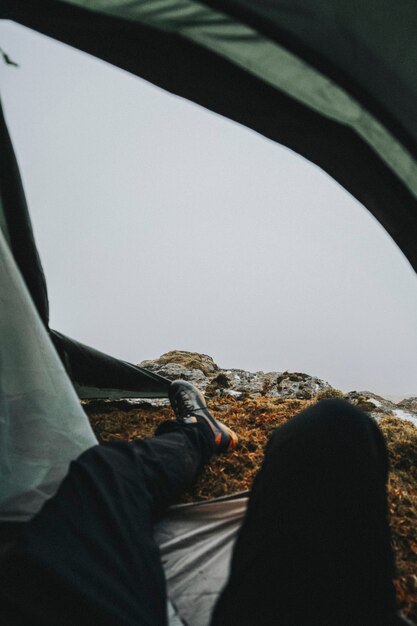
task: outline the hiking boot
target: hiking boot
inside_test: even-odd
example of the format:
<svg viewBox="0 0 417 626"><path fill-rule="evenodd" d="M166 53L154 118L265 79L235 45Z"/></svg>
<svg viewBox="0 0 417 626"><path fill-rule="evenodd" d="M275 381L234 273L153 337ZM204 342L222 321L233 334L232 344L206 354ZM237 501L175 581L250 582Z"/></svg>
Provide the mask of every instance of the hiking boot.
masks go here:
<svg viewBox="0 0 417 626"><path fill-rule="evenodd" d="M236 446L238 441L237 435L225 425L217 421L209 412L204 398L202 394L195 386L188 382L183 380L177 380L172 382L169 388L169 398L176 417L177 421L188 424L193 423L203 423L209 426L213 434L216 453L228 452L232 451Z"/></svg>

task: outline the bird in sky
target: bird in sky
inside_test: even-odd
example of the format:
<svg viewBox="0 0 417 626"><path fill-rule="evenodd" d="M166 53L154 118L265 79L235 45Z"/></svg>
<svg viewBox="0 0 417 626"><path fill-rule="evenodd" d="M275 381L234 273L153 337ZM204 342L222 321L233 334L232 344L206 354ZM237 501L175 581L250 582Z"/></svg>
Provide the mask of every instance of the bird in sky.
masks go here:
<svg viewBox="0 0 417 626"><path fill-rule="evenodd" d="M9 65L16 67L19 67L19 64L18 64L12 60L8 54L2 49L0 47L0 52L6 64Z"/></svg>

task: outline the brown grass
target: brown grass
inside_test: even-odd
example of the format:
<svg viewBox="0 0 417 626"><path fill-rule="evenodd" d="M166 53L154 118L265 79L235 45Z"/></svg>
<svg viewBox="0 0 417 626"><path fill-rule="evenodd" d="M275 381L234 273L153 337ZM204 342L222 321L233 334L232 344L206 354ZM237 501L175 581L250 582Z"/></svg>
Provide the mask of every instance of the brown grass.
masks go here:
<svg viewBox="0 0 417 626"><path fill-rule="evenodd" d="M388 489L388 504L389 508L392 542L396 559L396 577L394 582L400 607L410 619L417 621L417 428L411 424L392 417L385 417L379 422L387 442L391 467Z"/></svg>
<svg viewBox="0 0 417 626"><path fill-rule="evenodd" d="M275 428L309 405L312 401L264 397L251 399L238 400L230 398L216 398L210 400L210 407L216 417L239 433L240 446L233 454L215 457L205 469L192 490L184 496L184 501L204 500L241 491L249 490L262 461L265 445ZM391 468L388 489L388 500L392 540L396 561L396 572L395 583L399 605L406 616L417 622L417 427L393 417L383 417L379 423L387 443ZM164 420L174 418L170 408L136 407L126 404L96 402L83 404L99 441L130 440L152 436L157 425Z"/></svg>

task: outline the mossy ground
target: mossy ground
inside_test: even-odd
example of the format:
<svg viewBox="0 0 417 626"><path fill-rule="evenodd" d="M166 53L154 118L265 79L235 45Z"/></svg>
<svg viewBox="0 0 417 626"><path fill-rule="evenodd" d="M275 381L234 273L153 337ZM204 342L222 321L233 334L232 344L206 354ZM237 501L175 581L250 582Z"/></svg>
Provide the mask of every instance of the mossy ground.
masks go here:
<svg viewBox="0 0 417 626"><path fill-rule="evenodd" d="M238 433L240 442L239 448L231 454L215 457L205 469L192 490L184 496L184 501L203 500L249 489L262 461L265 445L275 428L312 403L312 401L262 397L260 398L239 400L228 398L210 399L210 406L215 416ZM417 620L417 428L411 424L392 417L383 417L379 423L387 443L391 467L388 488L388 502L393 546L396 560L396 572L395 585L400 608L410 619ZM174 418L170 408L134 407L125 403L121 406L113 403L85 403L84 407L89 415L92 426L100 442L120 440L130 440L152 436L157 425L164 420Z"/></svg>

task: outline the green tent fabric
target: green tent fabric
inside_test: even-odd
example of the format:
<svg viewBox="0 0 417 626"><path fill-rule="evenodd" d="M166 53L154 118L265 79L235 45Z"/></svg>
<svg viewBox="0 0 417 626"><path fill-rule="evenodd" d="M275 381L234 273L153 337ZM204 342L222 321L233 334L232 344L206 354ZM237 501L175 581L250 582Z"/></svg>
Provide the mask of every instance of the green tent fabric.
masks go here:
<svg viewBox="0 0 417 626"><path fill-rule="evenodd" d="M416 155L417 127L413 112L417 86L415 33L417 17L413 0L403 0L399 6L387 0L345 3L341 0L283 1L211 0L203 3L190 0L169 0L125 2L121 0L97 0L93 3L86 0L33 0L30 4L20 0L3 0L0 16L14 20L122 67L162 87L248 126L270 138L288 146L322 167L370 210L392 236L413 266L417 269Z"/></svg>
<svg viewBox="0 0 417 626"><path fill-rule="evenodd" d="M127 397L132 398L139 397L154 398L167 397L170 381L159 375L124 361L117 359L67 337L56 331L50 329L50 336L55 347L80 398L114 398Z"/></svg>

